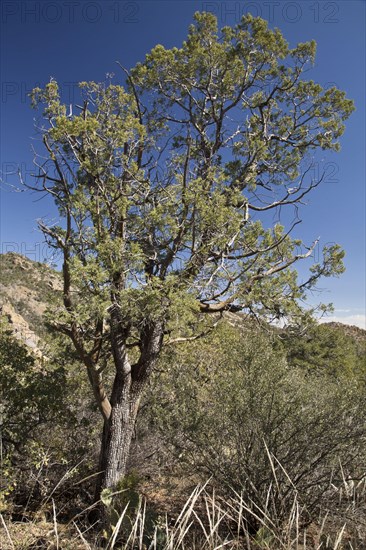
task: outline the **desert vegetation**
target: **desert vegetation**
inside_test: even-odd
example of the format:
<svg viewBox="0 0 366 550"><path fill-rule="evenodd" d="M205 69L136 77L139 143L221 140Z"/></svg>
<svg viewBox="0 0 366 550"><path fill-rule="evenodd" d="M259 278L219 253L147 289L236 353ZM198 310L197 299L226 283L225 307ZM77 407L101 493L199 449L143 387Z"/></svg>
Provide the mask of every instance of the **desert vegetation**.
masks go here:
<svg viewBox="0 0 366 550"><path fill-rule="evenodd" d="M316 151L336 151L354 103L336 86L326 89L306 78L317 53L314 40L291 48L278 29L270 30L264 20L247 15L236 26L219 29L215 15L197 12L182 48L157 46L130 71L120 65L125 84L80 82L80 101L72 112L63 102L56 80L30 93L37 115L38 147L35 156L34 184L23 184L53 201L59 212L58 222L38 221L48 247L61 259L59 272L14 254L2 255L0 371L1 391L1 541L3 548L107 548L165 550L362 548L365 543L365 333L332 325L317 325L316 316L332 309L328 305L308 306L307 299L320 279L342 274L344 252L338 244L320 246L317 239L310 244L298 238L299 210L307 196L323 183L324 174L315 179L312 170Z"/></svg>
<svg viewBox="0 0 366 550"><path fill-rule="evenodd" d="M224 317L213 332L195 341L167 347L150 381L137 418L127 475L113 491L101 493L101 501L108 512L109 526L101 526L93 496L100 434L100 419L74 352L66 340L50 332L42 344L47 357L40 358L13 336L11 321L3 315L0 348L2 470L1 475L1 543L3 548L141 548L162 549L185 548L362 548L365 540L365 456L366 450L364 373L366 352L364 330L329 324L321 325L311 324L301 336L291 330L260 326L239 315L230 314ZM28 284L43 274L38 265L18 256L2 256L2 301L10 300L6 290L8 269L22 273L19 263L29 269ZM48 331L43 327L37 327L43 335ZM42 286L37 287L42 302Z"/></svg>

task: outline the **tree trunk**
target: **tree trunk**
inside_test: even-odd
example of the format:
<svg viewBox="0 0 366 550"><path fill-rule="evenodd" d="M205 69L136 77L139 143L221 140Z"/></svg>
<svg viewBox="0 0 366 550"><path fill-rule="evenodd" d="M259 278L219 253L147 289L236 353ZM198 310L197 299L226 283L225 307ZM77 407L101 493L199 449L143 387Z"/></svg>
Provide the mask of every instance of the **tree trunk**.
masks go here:
<svg viewBox="0 0 366 550"><path fill-rule="evenodd" d="M147 327L142 334L141 352L139 361L133 365L130 365L123 340L118 332L118 326L112 325L113 354L116 367L116 373L110 403L111 408L109 417L105 417L99 464L100 475L96 487L95 500L99 500L102 490L106 488L114 488L119 480L125 476L127 469L127 464L141 396L145 385L153 369L162 346L163 332L163 323L159 322Z"/></svg>
<svg viewBox="0 0 366 550"><path fill-rule="evenodd" d="M131 385L127 384L122 390L119 402L112 406L111 414L109 419L104 421L103 434L102 438L99 462L99 468L100 474L97 485L95 495L97 501L100 497L102 489L115 487L118 481L125 476L130 450L142 389L138 391L132 389Z"/></svg>

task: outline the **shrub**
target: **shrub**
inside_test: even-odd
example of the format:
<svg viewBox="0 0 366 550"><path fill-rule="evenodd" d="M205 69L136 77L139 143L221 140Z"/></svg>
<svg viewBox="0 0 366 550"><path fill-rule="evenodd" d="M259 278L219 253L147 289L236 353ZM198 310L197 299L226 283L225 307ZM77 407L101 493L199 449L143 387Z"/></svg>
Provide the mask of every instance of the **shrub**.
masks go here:
<svg viewBox="0 0 366 550"><path fill-rule="evenodd" d="M304 519L311 519L329 494L331 483L341 477L340 464L346 477L363 476L361 466L365 451L365 396L353 385L351 380L341 382L323 374L316 373L310 376L304 369L289 367L282 351L275 351L268 336L247 328L238 329L226 326L210 338L170 352L166 358L167 366L155 380L155 397L151 421L172 445L186 468L199 472L203 480L210 476L224 494L241 493L245 501L259 513L268 515L279 524L290 513L295 495L304 512Z"/></svg>
<svg viewBox="0 0 366 550"><path fill-rule="evenodd" d="M53 341L53 355L39 357L31 355L25 345L15 339L4 320L0 320L0 381L1 395L0 416L1 460L0 499L3 494L3 509L7 509L7 503L16 503L29 508L31 501L33 508L40 504L59 482L59 480L87 474L91 460L95 459L91 451L92 443L85 435L86 430L93 418L93 411L87 408L83 417L77 416L77 401L84 398L83 387L71 358L64 349L62 354L57 348L62 342ZM74 468L82 460L82 467ZM65 492L65 482L60 489ZM70 369L65 369L67 363Z"/></svg>
<svg viewBox="0 0 366 550"><path fill-rule="evenodd" d="M345 331L345 327L332 324L312 325L303 336L293 335L289 332L285 333L283 341L287 354L288 363L292 366L299 367L310 372L315 372L337 378L349 377L365 381L365 369L366 361L365 336L361 337L358 332L362 334L361 330L350 327Z"/></svg>

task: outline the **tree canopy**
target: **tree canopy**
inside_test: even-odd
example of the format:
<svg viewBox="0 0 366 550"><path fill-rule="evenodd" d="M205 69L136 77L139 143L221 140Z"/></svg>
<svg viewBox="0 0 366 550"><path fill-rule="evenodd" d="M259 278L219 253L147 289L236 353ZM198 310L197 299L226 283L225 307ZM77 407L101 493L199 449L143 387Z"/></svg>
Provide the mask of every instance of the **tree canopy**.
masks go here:
<svg viewBox="0 0 366 550"><path fill-rule="evenodd" d="M259 220L260 213L283 206L295 205L320 182L310 178L308 153L317 147L338 150L338 140L344 129L343 122L353 110L353 104L336 87L324 91L319 84L301 79L315 55L315 42L301 44L291 50L278 30L269 30L264 20L247 16L234 28L224 27L219 38L215 16L205 13L198 14L182 47L169 50L158 44L127 76L127 89L115 84L80 83L85 102L79 115L67 115L67 107L61 104L56 81L51 81L43 91L34 90L34 103L46 102L45 114L50 124L42 136L51 158L40 168L39 179L53 195L67 224L67 228L41 226L52 243L66 250L75 276L80 280L79 301L75 296L73 308L94 310L94 323L110 300L120 304L127 301L130 319L156 313L179 292L191 295L203 311L218 311L235 307L283 312L323 275L340 273L342 254L337 246L325 250L325 264L314 266L311 278L299 285L291 268L296 261L309 255L309 250L299 251L300 241L291 239L287 230L279 224L267 230ZM50 163L56 170L56 177L50 177Z"/></svg>
<svg viewBox="0 0 366 550"><path fill-rule="evenodd" d="M32 92L33 106L43 106L44 122L39 126L47 158L35 156L37 189L47 192L59 206L60 223L39 222L49 244L63 252L63 304L52 313L53 325L70 336L87 370L99 407L107 422L126 391L138 394L149 375L163 344L196 337L204 330L197 327L198 314L242 311L277 319L299 314L301 302L320 277L342 273L343 252L338 245L325 247L322 261L311 266L308 278L300 281L294 268L298 262L311 256L318 242L304 244L290 235L299 222L298 205L324 178L313 179L312 159L315 149L338 150L345 121L353 111L353 103L336 86L326 90L313 81L303 79L315 58L315 42L307 42L290 49L279 30L270 30L264 20L247 15L235 27L218 30L216 17L208 13L197 13L182 48L167 49L159 44L131 71L121 66L126 84L80 82L81 105L63 105L56 80L51 79L44 89L37 88ZM117 373L111 396L107 396L102 382L103 370L113 360ZM266 224L266 212L293 209L292 223ZM133 418L135 405L130 398L130 414ZM210 316L212 326L218 318Z"/></svg>

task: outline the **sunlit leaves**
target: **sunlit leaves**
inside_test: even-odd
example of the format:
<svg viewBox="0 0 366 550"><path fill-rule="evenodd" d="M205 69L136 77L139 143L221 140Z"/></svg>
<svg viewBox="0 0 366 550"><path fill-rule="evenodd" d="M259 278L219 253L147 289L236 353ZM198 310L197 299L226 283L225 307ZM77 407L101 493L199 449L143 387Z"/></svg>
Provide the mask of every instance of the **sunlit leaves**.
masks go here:
<svg viewBox="0 0 366 550"><path fill-rule="evenodd" d="M53 79L43 90L35 89L32 96L34 106L41 105L49 127L43 128L45 145L55 172L51 174L47 161L40 169L39 180L54 197L61 216L68 220L68 228L55 226L47 232L49 243L66 251L72 289L69 293L74 305L64 313L69 322L78 323L89 335L92 327L103 319L108 323L110 305L115 302L133 330L158 317L168 319L192 310L193 301L234 303L246 310L280 318L297 314L306 291L313 288L320 276L342 273L342 252L336 247L325 250L324 260L312 267L308 281L299 282L293 264L311 255L311 245L291 238L289 227L271 222L262 212L274 210L278 220L283 208L294 208L293 226L297 223L299 206L307 194L321 182L310 179L307 162L315 149L338 149L345 121L353 110L353 103L338 88L323 89L319 84L304 77L315 59L315 42L300 43L292 50L278 29L270 29L266 21L246 14L237 25L219 30L216 17L209 13L197 13L183 45L169 49L158 43L127 75L125 85L85 82L80 83L82 103L72 109L62 105L57 84Z"/></svg>

